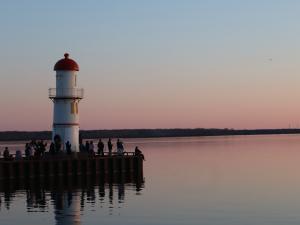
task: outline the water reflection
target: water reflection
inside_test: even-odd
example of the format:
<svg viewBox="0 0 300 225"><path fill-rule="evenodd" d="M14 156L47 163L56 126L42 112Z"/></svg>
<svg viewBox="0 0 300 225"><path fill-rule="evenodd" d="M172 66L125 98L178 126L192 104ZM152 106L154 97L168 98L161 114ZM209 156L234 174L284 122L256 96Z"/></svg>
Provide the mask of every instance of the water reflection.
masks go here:
<svg viewBox="0 0 300 225"><path fill-rule="evenodd" d="M126 176L118 174L114 177L97 178L92 176L84 177L56 177L51 179L31 180L12 180L0 183L0 211L3 207L9 211L13 203L17 203L18 199L22 196L26 199L26 208L27 212L46 212L53 211L55 219L57 225L74 225L81 224L81 215L85 208L86 207L97 209L106 207L109 208L109 214L113 213L114 208L120 208L125 201L125 192L131 192L137 195L141 194L144 186L144 179L140 176L133 176L135 175Z"/></svg>

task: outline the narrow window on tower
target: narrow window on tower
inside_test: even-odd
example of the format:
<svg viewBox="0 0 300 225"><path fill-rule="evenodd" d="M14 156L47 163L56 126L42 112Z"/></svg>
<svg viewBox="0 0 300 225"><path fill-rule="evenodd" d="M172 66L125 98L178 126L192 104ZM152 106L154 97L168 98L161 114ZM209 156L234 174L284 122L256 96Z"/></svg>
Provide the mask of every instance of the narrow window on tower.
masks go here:
<svg viewBox="0 0 300 225"><path fill-rule="evenodd" d="M74 102L71 102L71 113L74 114L78 114L78 104L75 100Z"/></svg>
<svg viewBox="0 0 300 225"><path fill-rule="evenodd" d="M78 102L75 103L76 114L78 114Z"/></svg>
<svg viewBox="0 0 300 225"><path fill-rule="evenodd" d="M71 102L71 113L74 114L76 113L76 107L75 109L76 105L75 107L75 102Z"/></svg>
<svg viewBox="0 0 300 225"><path fill-rule="evenodd" d="M75 74L75 81L74 79L75 85L76 88L77 84L77 76Z"/></svg>

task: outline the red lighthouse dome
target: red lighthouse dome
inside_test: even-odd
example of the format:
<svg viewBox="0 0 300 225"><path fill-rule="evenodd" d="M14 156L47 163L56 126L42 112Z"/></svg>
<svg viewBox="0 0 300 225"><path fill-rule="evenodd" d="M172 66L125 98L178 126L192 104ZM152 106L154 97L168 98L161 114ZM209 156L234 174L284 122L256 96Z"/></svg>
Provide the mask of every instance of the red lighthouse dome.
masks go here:
<svg viewBox="0 0 300 225"><path fill-rule="evenodd" d="M69 58L69 54L67 53L65 53L64 56L65 58L62 59L57 62L54 67L54 70L57 71L63 70L64 71L79 71L79 67L77 63L73 60Z"/></svg>

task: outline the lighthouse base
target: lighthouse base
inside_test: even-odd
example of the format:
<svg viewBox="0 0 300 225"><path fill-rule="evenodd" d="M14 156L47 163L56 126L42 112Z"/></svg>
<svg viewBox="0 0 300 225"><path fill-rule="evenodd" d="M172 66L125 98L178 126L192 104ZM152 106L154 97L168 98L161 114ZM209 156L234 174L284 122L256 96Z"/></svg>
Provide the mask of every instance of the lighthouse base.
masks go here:
<svg viewBox="0 0 300 225"><path fill-rule="evenodd" d="M62 150L66 151L66 147L65 145L67 141L69 141L71 145L71 150L74 152L79 152L79 126L75 125L54 125L53 128L52 136L52 140L54 141L54 137L57 135L60 137L62 146Z"/></svg>

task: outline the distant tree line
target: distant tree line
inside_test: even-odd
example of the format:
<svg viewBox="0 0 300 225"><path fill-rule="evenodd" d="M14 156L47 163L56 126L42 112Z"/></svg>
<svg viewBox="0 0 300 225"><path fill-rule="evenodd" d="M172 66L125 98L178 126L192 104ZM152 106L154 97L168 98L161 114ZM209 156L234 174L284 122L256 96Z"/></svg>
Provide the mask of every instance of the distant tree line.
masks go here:
<svg viewBox="0 0 300 225"><path fill-rule="evenodd" d="M198 128L196 129L131 129L109 130L84 130L80 131L80 134L83 139L112 138L146 138L169 137L182 137L205 136L247 135L252 135L275 134L296 134L300 133L300 129L260 129L248 130L222 129L210 129ZM0 133L0 141L10 141L33 140L51 140L51 131L4 131Z"/></svg>

